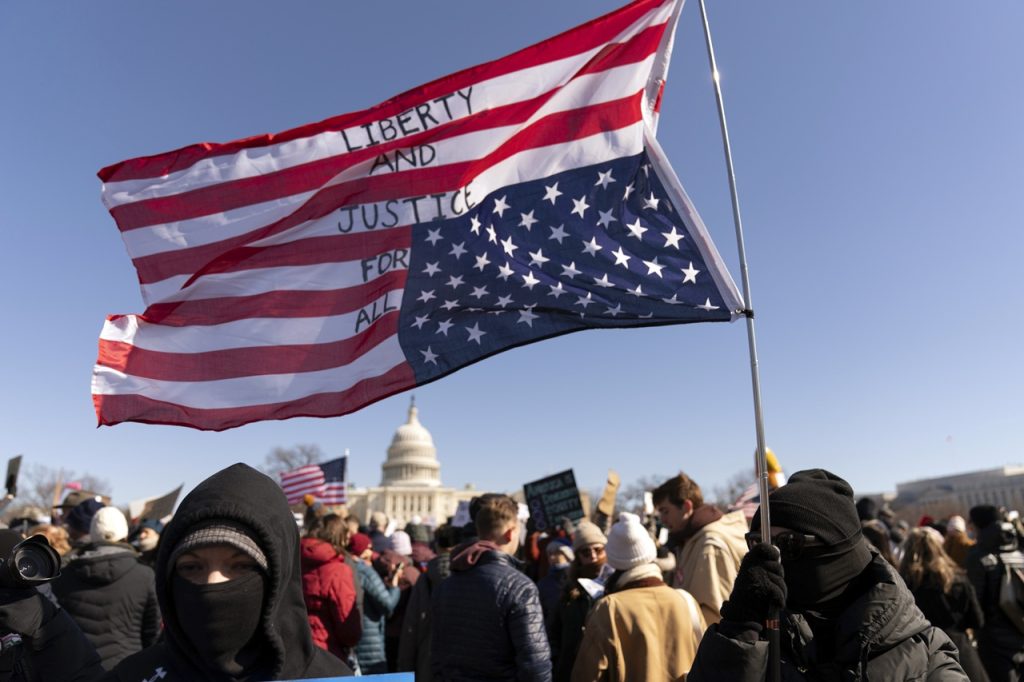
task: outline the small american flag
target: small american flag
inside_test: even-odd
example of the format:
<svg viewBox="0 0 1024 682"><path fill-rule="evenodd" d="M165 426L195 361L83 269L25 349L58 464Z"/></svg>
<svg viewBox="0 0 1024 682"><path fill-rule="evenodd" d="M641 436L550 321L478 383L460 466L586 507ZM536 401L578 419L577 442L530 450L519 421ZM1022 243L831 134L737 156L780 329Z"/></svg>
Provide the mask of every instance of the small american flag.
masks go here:
<svg viewBox="0 0 1024 682"><path fill-rule="evenodd" d="M289 504L297 504L308 494L312 495L316 500L328 505L347 504L346 475L347 457L341 457L324 463L307 465L281 473L281 485Z"/></svg>
<svg viewBox="0 0 1024 682"><path fill-rule="evenodd" d="M577 330L735 320L745 306L710 237L654 137L681 0L638 0L614 12L506 57L438 79L368 109L280 133L220 144L199 144L163 154L125 161L101 170L103 200L118 225L138 275L146 308L143 315L111 315L102 330L92 388L98 423L149 422L221 430L258 420L345 414L410 387L431 381L498 352Z"/></svg>

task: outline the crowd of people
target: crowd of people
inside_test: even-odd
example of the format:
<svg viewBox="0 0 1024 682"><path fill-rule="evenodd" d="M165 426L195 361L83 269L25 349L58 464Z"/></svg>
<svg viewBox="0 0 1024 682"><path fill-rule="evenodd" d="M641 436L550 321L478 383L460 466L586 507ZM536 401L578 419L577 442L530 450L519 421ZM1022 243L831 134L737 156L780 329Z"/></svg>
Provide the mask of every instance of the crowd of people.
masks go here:
<svg viewBox="0 0 1024 682"><path fill-rule="evenodd" d="M506 494L484 494L472 500L469 524L431 527L415 517L401 529L380 512L365 520L307 499L301 525L276 482L242 463L213 474L186 496L166 526L157 519L132 520L88 491L70 493L48 524L3 530L0 546L9 556L24 538L41 534L61 557L60 575L47 581L11 578L22 567L0 566L0 680L171 682L178 680L295 680L411 671L417 680L562 680L566 681L763 680L776 667L781 680L1021 680L1024 672L1024 611L1013 601L1024 597L1024 528L1014 513L986 504L945 519L922 518L913 527L867 497L857 501L848 482L820 468L796 473L770 495L771 543L762 542L759 510L753 518L706 503L699 485L682 473L650 491L655 513L572 520L541 530L519 518L519 505Z"/></svg>

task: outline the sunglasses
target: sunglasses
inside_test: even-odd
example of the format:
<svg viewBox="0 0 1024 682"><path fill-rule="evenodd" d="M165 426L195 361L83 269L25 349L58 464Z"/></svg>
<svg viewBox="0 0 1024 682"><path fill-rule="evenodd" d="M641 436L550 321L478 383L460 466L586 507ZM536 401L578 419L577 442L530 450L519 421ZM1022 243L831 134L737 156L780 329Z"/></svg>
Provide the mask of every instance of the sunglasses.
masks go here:
<svg viewBox="0 0 1024 682"><path fill-rule="evenodd" d="M824 546L815 536L791 531L782 531L771 538L771 544L779 548L782 558L789 560L794 560L799 558L805 548L819 547ZM760 532L748 532L745 536L748 548L751 549L762 540Z"/></svg>

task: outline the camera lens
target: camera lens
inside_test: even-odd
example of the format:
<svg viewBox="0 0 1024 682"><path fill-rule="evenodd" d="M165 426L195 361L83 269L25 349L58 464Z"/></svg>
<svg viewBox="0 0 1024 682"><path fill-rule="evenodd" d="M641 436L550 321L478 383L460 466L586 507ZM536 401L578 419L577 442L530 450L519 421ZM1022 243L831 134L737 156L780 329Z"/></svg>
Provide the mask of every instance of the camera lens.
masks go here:
<svg viewBox="0 0 1024 682"><path fill-rule="evenodd" d="M32 546L22 546L16 554L14 562L21 577L27 579L49 578L53 574L50 558L44 552L37 548Z"/></svg>

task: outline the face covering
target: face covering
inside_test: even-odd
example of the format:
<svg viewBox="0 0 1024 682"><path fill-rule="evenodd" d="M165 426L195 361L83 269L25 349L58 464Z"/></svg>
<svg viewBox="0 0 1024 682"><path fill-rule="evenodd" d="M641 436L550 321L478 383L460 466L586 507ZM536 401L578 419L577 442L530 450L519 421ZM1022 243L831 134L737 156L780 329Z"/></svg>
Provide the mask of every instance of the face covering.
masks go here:
<svg viewBox="0 0 1024 682"><path fill-rule="evenodd" d="M261 639L257 632L260 624L264 593L264 578L262 572L254 571L250 574L225 582L201 585L192 583L176 574L173 578L173 600L177 617L184 634L197 653L205 668L234 677L246 676L254 671L260 663Z"/></svg>
<svg viewBox="0 0 1024 682"><path fill-rule="evenodd" d="M811 550L805 549L797 559L782 559L785 580L787 588L787 607L796 611L808 610L838 597L857 576L861 574L871 560L871 554L863 541L857 541L853 546L831 547Z"/></svg>

